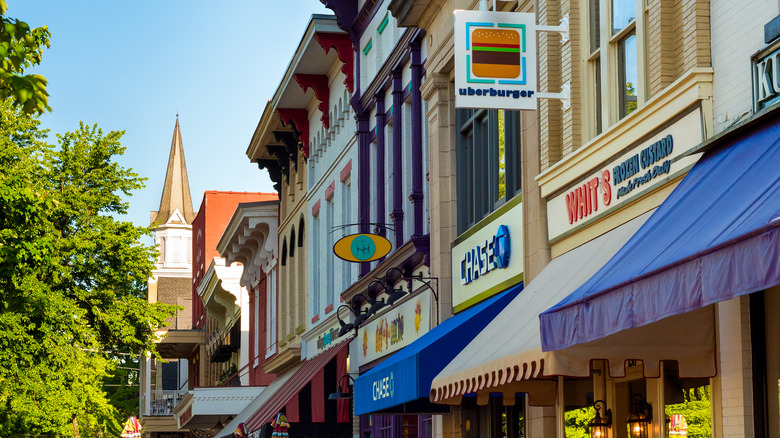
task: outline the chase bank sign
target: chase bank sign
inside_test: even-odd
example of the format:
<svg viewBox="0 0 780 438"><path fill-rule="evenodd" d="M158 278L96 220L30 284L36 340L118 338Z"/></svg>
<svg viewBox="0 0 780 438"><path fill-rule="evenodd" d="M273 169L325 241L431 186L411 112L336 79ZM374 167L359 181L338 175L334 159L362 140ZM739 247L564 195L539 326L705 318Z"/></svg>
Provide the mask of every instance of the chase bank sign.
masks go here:
<svg viewBox="0 0 780 438"><path fill-rule="evenodd" d="M452 244L452 272L459 279L453 282L453 301L454 311L458 312L521 282L523 278L522 201L514 198L498 210L498 214L491 220L484 220L465 232Z"/></svg>
<svg viewBox="0 0 780 438"><path fill-rule="evenodd" d="M393 375L392 371L389 376L384 377L374 381L372 385L372 395L373 401L378 401L387 398L393 398L395 387L394 375Z"/></svg>
<svg viewBox="0 0 780 438"><path fill-rule="evenodd" d="M491 240L477 243L476 247L465 253L461 261L460 278L462 284L468 284L484 276L497 269L503 269L509 266L511 247L509 230L506 225L500 225L496 233Z"/></svg>

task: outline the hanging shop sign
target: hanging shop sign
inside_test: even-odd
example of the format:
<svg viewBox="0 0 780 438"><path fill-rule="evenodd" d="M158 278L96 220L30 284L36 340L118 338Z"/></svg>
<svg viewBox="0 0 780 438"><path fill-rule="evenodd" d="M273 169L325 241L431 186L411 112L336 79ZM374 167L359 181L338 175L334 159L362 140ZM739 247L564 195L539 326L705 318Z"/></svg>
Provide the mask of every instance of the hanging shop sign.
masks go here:
<svg viewBox="0 0 780 438"><path fill-rule="evenodd" d="M703 126L701 109L697 107L676 121L668 127L653 135L598 168L584 178L577 181L547 202L548 236L552 242L574 230L587 225L628 203L658 188L685 171L698 160L701 154L686 155L703 141Z"/></svg>
<svg viewBox="0 0 780 438"><path fill-rule="evenodd" d="M455 10L454 15L455 31L454 31L456 107L463 108L479 108L521 110L536 110L536 33L535 14L528 13Z"/></svg>
<svg viewBox="0 0 780 438"><path fill-rule="evenodd" d="M453 308L457 312L521 282L523 277L522 246L522 204L519 199L508 205L508 209L492 219L476 225L455 241L452 251L452 272L456 277L453 286Z"/></svg>
<svg viewBox="0 0 780 438"><path fill-rule="evenodd" d="M780 40L763 49L752 57L752 70L753 98L754 110L758 111L768 106L780 101Z"/></svg>
<svg viewBox="0 0 780 438"><path fill-rule="evenodd" d="M388 254L391 250L392 246L389 240L381 236L372 234L354 234L343 237L334 244L333 250L336 256L346 261L353 262L368 262L380 259Z"/></svg>
<svg viewBox="0 0 780 438"><path fill-rule="evenodd" d="M421 337L430 330L431 301L429 292L425 291L395 307L381 314L377 318L360 328L356 340L350 344L350 363L357 367L371 362L403 348Z"/></svg>

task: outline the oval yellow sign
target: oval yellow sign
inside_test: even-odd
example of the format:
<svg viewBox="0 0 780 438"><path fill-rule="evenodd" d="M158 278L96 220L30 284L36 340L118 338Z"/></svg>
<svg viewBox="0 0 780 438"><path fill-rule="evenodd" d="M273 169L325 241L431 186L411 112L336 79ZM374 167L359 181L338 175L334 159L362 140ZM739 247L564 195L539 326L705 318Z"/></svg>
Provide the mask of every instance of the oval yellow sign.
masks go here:
<svg viewBox="0 0 780 438"><path fill-rule="evenodd" d="M387 239L381 236L372 234L352 234L342 238L335 243L333 249L335 255L343 260L351 262L368 262L380 259L388 254L392 247L391 242Z"/></svg>

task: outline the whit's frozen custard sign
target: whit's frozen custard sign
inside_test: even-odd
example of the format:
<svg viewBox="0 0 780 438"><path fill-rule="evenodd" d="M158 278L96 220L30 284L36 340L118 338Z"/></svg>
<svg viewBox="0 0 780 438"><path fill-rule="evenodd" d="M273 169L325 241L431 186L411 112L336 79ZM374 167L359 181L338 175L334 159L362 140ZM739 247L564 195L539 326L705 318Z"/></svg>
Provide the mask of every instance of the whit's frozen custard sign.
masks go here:
<svg viewBox="0 0 780 438"><path fill-rule="evenodd" d="M698 160L700 154L687 155L689 151L703 141L703 131L701 110L697 107L669 126L609 161L547 201L549 239L554 240L579 227L583 226L643 194L656 189Z"/></svg>
<svg viewBox="0 0 780 438"><path fill-rule="evenodd" d="M455 64L456 106L463 108L521 109L536 110L536 58L535 15L528 13L473 11L456 10L454 14L455 30Z"/></svg>

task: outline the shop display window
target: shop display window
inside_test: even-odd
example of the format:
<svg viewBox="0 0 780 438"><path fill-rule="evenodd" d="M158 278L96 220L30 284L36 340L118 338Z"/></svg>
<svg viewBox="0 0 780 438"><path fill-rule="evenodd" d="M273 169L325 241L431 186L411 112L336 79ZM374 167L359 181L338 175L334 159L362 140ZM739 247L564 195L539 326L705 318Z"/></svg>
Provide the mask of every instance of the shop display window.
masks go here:
<svg viewBox="0 0 780 438"><path fill-rule="evenodd" d="M755 436L780 436L780 321L777 317L780 312L780 287L775 287L765 291L757 292L749 295L751 332L751 348L753 368L753 395Z"/></svg>
<svg viewBox="0 0 780 438"><path fill-rule="evenodd" d="M711 391L709 379L705 378L699 379L680 379L676 362L663 362L664 374L664 411L665 417L664 436L671 438L675 437L708 438L712 436L712 414Z"/></svg>
<svg viewBox="0 0 780 438"><path fill-rule="evenodd" d="M564 381L564 432L566 438L590 438L588 425L595 415L595 410L593 406L594 399L593 394L593 384L591 378L566 378Z"/></svg>
<svg viewBox="0 0 780 438"><path fill-rule="evenodd" d="M461 438L526 438L526 400L524 395L516 393L514 406L503 405L504 398L502 394L491 395L487 405L483 406L477 405L475 397L464 397L461 407Z"/></svg>

